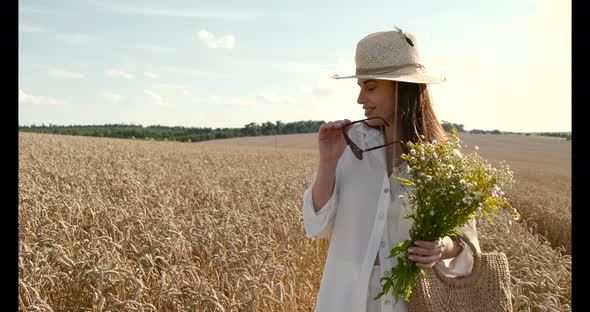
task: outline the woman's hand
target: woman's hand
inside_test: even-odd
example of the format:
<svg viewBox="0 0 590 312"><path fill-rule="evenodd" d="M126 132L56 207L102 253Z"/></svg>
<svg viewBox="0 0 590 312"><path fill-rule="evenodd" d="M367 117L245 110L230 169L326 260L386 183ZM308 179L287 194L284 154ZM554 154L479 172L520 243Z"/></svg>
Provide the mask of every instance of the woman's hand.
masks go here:
<svg viewBox="0 0 590 312"><path fill-rule="evenodd" d="M347 143L344 138L342 128L351 123L349 119L340 120L326 123L320 126L319 131L318 138L320 157L320 162L332 163L336 163L345 150Z"/></svg>
<svg viewBox="0 0 590 312"><path fill-rule="evenodd" d="M408 249L409 254L408 258L416 263L417 266L424 269L430 269L435 265L437 261L445 259L454 258L462 252L463 248L460 244L455 243L455 241L448 236L446 236L435 241L416 241L414 246Z"/></svg>
<svg viewBox="0 0 590 312"><path fill-rule="evenodd" d="M408 259L415 262L417 266L423 269L431 269L436 263L438 261L442 259L445 245L444 244L445 239L441 239L434 241L415 241L415 246L408 248L409 255Z"/></svg>

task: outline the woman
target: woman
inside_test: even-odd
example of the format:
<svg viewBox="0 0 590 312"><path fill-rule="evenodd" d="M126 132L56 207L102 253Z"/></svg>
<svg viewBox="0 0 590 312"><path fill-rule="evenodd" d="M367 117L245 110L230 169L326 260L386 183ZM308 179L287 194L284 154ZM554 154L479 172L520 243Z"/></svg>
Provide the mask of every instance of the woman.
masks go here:
<svg viewBox="0 0 590 312"><path fill-rule="evenodd" d="M356 75L342 77L337 75L332 78L356 78L360 89L357 102L362 105L368 120L354 123L347 119L326 123L319 128L319 167L303 197L304 226L308 237L330 237L330 244L315 308L316 312L345 311L407 311L406 301L395 302L391 291L378 299L374 299L382 289L379 279L396 265L398 258L388 258L390 250L398 243L409 238L411 220L403 218L407 211L399 198L407 195L394 175L404 175L406 163L399 157L406 151L403 142L425 140L430 141L444 139L445 134L433 110L427 83L439 83L447 80L442 76L427 74L420 58L419 43L414 34L398 30L373 33L358 41L355 58ZM425 270L437 265L449 276L461 276L469 274L473 262L471 251L459 242L447 236L435 241L416 241L408 258ZM474 219L460 230L480 251Z"/></svg>

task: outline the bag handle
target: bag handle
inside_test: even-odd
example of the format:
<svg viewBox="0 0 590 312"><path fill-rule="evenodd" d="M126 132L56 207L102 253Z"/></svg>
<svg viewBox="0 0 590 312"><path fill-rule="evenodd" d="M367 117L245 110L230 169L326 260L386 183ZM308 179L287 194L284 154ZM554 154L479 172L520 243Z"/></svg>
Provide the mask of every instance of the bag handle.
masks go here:
<svg viewBox="0 0 590 312"><path fill-rule="evenodd" d="M471 241L464 235L457 235L457 237L468 245L471 250L473 257L473 264L471 272L469 275L458 277L450 277L444 274L438 266L438 264L433 267L434 272L439 280L444 284L449 287L454 288L463 288L468 287L478 282L481 270L481 255Z"/></svg>

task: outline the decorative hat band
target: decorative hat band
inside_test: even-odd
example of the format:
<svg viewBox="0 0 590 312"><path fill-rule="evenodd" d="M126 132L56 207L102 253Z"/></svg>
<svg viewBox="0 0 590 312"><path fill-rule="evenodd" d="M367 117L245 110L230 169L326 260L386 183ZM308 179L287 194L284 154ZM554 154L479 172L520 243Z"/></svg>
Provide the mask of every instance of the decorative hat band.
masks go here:
<svg viewBox="0 0 590 312"><path fill-rule="evenodd" d="M424 73L425 69L426 68L422 65L417 63L413 63L411 64L407 64L392 66L373 68L369 69L365 68L357 68L356 70L356 74L359 75L383 74L392 73L405 68L415 67L421 69Z"/></svg>

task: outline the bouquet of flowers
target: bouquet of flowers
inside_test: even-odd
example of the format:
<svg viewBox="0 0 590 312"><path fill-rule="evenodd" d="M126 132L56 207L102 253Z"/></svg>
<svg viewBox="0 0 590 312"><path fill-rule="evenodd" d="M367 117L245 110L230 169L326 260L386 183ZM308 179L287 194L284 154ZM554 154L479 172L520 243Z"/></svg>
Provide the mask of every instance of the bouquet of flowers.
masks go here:
<svg viewBox="0 0 590 312"><path fill-rule="evenodd" d="M408 162L407 170L409 179L395 176L404 186L414 188L404 204L410 208L405 218L413 219L414 223L410 231L410 239L400 243L392 249L388 258L398 256L397 264L386 276L381 278L382 290L375 299L379 298L392 288L395 300L399 301L400 296L408 302L412 289L420 275L426 272L408 258L408 248L413 246L415 240L434 241L445 236L459 235L458 229L465 225L469 219L481 213L494 225L490 215L495 214L500 207L511 208L516 218L521 217L504 196L503 188L513 183L513 175L508 166L498 169L494 168L483 158L475 152L459 157L458 150L461 142L457 135L456 129L452 128L449 140L430 143L426 142L417 143L407 142L410 152L400 157Z"/></svg>

